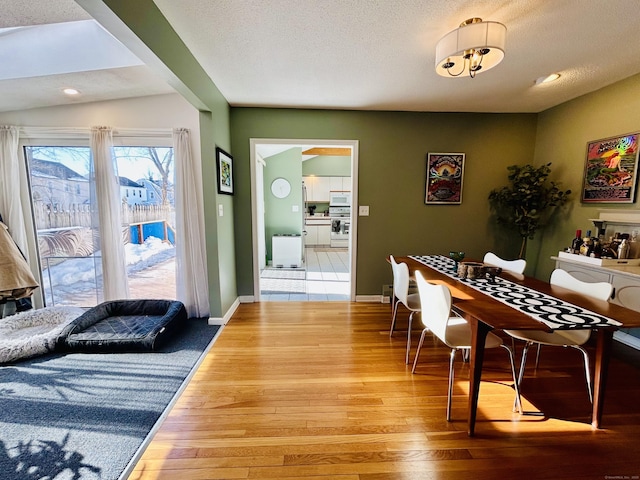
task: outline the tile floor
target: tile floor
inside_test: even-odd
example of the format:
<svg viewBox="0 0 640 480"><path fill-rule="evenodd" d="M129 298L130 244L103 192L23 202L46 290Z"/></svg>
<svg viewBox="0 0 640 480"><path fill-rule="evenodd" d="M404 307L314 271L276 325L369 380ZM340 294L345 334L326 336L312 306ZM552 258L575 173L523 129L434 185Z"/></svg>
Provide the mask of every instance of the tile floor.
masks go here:
<svg viewBox="0 0 640 480"><path fill-rule="evenodd" d="M261 275L261 301L350 301L350 289L349 256L348 249L314 248L308 246L305 250L305 269L288 270L291 274L287 274L287 270L280 269L275 272L271 269L265 269ZM300 272L307 272L303 280L301 277Z"/></svg>

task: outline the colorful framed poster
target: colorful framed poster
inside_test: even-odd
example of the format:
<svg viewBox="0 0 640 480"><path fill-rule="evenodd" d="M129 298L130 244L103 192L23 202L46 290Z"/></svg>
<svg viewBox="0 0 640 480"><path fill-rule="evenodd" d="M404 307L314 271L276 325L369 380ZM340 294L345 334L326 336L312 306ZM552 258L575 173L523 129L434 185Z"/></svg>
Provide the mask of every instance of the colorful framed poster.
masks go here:
<svg viewBox="0 0 640 480"><path fill-rule="evenodd" d="M464 153L428 153L427 158L425 204L462 204L462 197L463 179L465 155Z"/></svg>
<svg viewBox="0 0 640 480"><path fill-rule="evenodd" d="M636 192L638 157L638 133L625 135L588 142L587 148L582 199L582 203L634 203Z"/></svg>
<svg viewBox="0 0 640 480"><path fill-rule="evenodd" d="M233 157L217 146L216 148L217 171L217 181L218 193L223 194L233 195L234 191L233 178Z"/></svg>

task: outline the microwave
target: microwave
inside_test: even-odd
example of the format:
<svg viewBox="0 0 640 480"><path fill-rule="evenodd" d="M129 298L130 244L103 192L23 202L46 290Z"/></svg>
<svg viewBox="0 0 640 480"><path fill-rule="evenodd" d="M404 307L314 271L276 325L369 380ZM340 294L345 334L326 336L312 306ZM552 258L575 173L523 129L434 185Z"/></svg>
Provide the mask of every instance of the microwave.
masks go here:
<svg viewBox="0 0 640 480"><path fill-rule="evenodd" d="M329 206L351 206L351 191L329 191Z"/></svg>

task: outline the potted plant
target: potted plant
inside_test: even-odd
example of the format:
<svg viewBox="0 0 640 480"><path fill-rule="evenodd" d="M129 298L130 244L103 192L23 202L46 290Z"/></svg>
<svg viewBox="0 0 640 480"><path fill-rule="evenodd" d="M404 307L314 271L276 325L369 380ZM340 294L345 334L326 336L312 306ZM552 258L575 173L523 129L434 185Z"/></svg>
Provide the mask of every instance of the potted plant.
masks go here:
<svg viewBox="0 0 640 480"><path fill-rule="evenodd" d="M556 208L565 204L569 198L571 190L562 190L560 183L547 180L551 171L549 163L538 167L531 165L514 165L507 167L510 185L492 190L489 195L490 206L498 224L517 231L522 241L519 258L524 258L528 239L533 239L537 230L547 224Z"/></svg>

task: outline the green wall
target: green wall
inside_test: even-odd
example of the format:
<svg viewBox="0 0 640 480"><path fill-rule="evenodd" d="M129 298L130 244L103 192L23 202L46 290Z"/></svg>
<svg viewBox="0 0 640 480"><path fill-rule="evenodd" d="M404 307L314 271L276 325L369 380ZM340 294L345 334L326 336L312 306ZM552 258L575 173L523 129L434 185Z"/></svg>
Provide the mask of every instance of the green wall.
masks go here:
<svg viewBox="0 0 640 480"><path fill-rule="evenodd" d="M345 177L351 176L351 157L347 156L327 156L319 155L319 156L303 161L302 170L303 175L307 175Z"/></svg>
<svg viewBox="0 0 640 480"><path fill-rule="evenodd" d="M538 253L536 276L547 280L555 264L549 257L556 254L564 247L568 246L577 229L594 229L590 219L599 217L599 210L608 209L622 210L627 209L638 210L638 203L622 205L610 204L585 205L580 202L587 143L594 140L640 131L640 74L627 79L592 93L582 96L539 114L535 154L536 163L552 162L552 168L558 179L573 192L573 200L557 221L543 232L538 243Z"/></svg>
<svg viewBox="0 0 640 480"><path fill-rule="evenodd" d="M231 139L234 153L237 191L235 198L236 263L239 295L253 295L250 162L249 138L355 140L359 141L358 204L370 206L370 216L358 218L357 265L356 295L380 295L384 284L391 284L391 271L385 259L390 253L397 255L429 253L447 253L452 249L466 251L468 257L480 258L488 249L506 257L517 256L520 241L497 233L494 224L490 221L487 199L490 190L506 183L506 166L533 161L537 116L533 114L479 114L312 110L245 108L231 108ZM427 152L466 152L462 205L424 205L426 159Z"/></svg>
<svg viewBox="0 0 640 480"><path fill-rule="evenodd" d="M264 159L267 165L264 169L263 178L265 196L264 200L265 210L265 237L267 256L267 260L272 260L271 239L274 234L302 234L302 218L304 206L302 196L302 172L301 147L296 147ZM273 181L280 177L287 179L291 186L291 192L287 197L280 199L272 195L270 188ZM299 207L298 212L293 211L295 206Z"/></svg>

